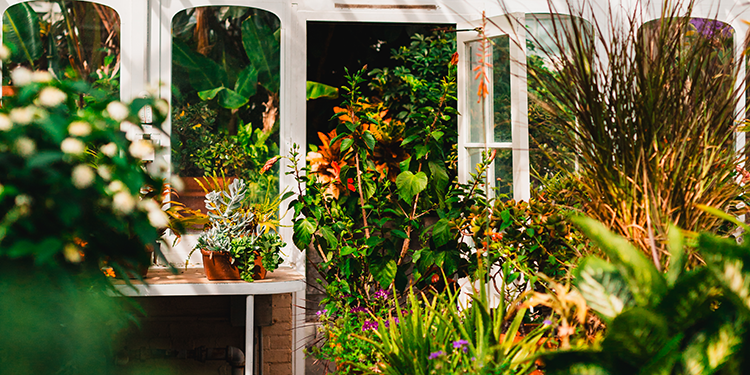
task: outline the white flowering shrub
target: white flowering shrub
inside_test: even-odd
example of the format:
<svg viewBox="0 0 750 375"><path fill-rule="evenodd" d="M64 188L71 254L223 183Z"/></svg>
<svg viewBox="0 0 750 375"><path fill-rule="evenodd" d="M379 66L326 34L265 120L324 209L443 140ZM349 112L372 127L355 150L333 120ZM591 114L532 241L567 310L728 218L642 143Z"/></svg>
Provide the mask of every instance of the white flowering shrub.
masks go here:
<svg viewBox="0 0 750 375"><path fill-rule="evenodd" d="M143 166L142 158L154 154L152 142L140 140L130 142L120 130L122 122L129 121L131 126L139 127L138 112L149 104L154 110L154 120L160 122L165 116L164 104L150 99L140 99L128 104L114 100L80 82L57 82L46 75L19 68L12 75L17 86L15 96L3 98L0 110L0 261L7 262L11 260L45 266L60 265L73 270L92 270L98 273L102 260L132 266L148 262L149 256L144 249L155 243L159 235L158 229L167 226L168 219L161 206L162 176L151 176ZM143 192L152 192L146 198Z"/></svg>

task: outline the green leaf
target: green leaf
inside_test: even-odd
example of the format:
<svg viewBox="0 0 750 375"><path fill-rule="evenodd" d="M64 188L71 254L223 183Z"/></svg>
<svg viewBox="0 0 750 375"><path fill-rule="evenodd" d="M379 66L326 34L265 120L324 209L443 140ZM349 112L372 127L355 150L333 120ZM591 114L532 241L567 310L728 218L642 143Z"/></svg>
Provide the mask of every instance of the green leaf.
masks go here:
<svg viewBox="0 0 750 375"><path fill-rule="evenodd" d="M431 175L431 180L435 186L435 190L438 192L444 191L448 185L450 181L445 166L441 163L437 163L430 161L428 164Z"/></svg>
<svg viewBox="0 0 750 375"><path fill-rule="evenodd" d="M258 82L272 92L279 92L280 61L280 30L273 30L258 17L251 16L244 21L241 26L243 46L250 62L258 72Z"/></svg>
<svg viewBox="0 0 750 375"><path fill-rule="evenodd" d="M623 363L628 363L634 368L638 368L653 358L670 339L667 321L665 317L650 310L639 307L635 307L618 315L608 327L607 335L602 343L602 351L616 355Z"/></svg>
<svg viewBox="0 0 750 375"><path fill-rule="evenodd" d="M315 223L312 218L305 218L294 222L293 227L294 232L293 237L293 241L295 245L300 249L306 249L310 243L312 238L312 235L315 231Z"/></svg>
<svg viewBox="0 0 750 375"><path fill-rule="evenodd" d="M374 150L376 143L374 136L367 130L363 132L362 137L366 144L369 150Z"/></svg>
<svg viewBox="0 0 750 375"><path fill-rule="evenodd" d="M396 182L398 194L400 197L408 203L412 202L415 196L426 188L428 182L428 178L424 172L418 172L416 175L409 171L403 171L397 177Z"/></svg>
<svg viewBox="0 0 750 375"><path fill-rule="evenodd" d="M390 283L395 280L396 273L397 269L397 265L395 260L391 259L378 259L370 262L370 270L372 274L376 281L380 284L382 288L387 288Z"/></svg>
<svg viewBox="0 0 750 375"><path fill-rule="evenodd" d="M307 90L306 99L311 100L322 98L331 99L337 99L339 95L339 89L335 87L312 81L306 81L306 92Z"/></svg>
<svg viewBox="0 0 750 375"><path fill-rule="evenodd" d="M54 163L63 159L64 153L57 151L42 151L32 155L27 162L27 168L48 168L50 164Z"/></svg>
<svg viewBox="0 0 750 375"><path fill-rule="evenodd" d="M601 317L610 322L625 309L633 306L634 302L627 284L615 266L604 260L594 257L589 257L581 261L575 272L576 285L590 308L597 312Z"/></svg>
<svg viewBox="0 0 750 375"><path fill-rule="evenodd" d="M336 236L329 226L322 226L318 229L320 233L326 241L328 245L330 248L334 248L338 246L338 240Z"/></svg>
<svg viewBox="0 0 750 375"><path fill-rule="evenodd" d="M446 244L450 241L452 237L451 232L451 224L449 220L442 218L433 226L432 231L432 237L436 247L440 247Z"/></svg>
<svg viewBox="0 0 750 375"><path fill-rule="evenodd" d="M184 68L188 71L191 85L198 91L211 90L221 86L227 86L227 73L221 66L212 60L190 49L187 45L176 39L175 39L172 46L173 50L173 60L175 64Z"/></svg>
<svg viewBox="0 0 750 375"><path fill-rule="evenodd" d="M43 53L43 46L41 38L40 22L36 13L27 2L8 7L3 16L3 43L9 46L11 52L10 62L15 63L27 62L33 67L35 61L39 59Z"/></svg>
<svg viewBox="0 0 750 375"><path fill-rule="evenodd" d="M235 84L235 91L240 95L244 97L249 98L256 94L257 90L258 80L258 72L256 68L252 65L245 68L239 75Z"/></svg>
<svg viewBox="0 0 750 375"><path fill-rule="evenodd" d="M243 96L234 91L235 90L225 89L219 93L218 103L223 107L229 109L238 109L246 104L249 100L249 98Z"/></svg>
<svg viewBox="0 0 750 375"><path fill-rule="evenodd" d="M349 246L345 246L341 248L340 253L341 256L345 256L350 255L356 252L357 250L357 248Z"/></svg>
<svg viewBox="0 0 750 375"><path fill-rule="evenodd" d="M347 150L353 145L354 141L352 138L345 138L341 141L340 148L340 152L343 153Z"/></svg>
<svg viewBox="0 0 750 375"><path fill-rule="evenodd" d="M644 255L629 243L626 239L611 232L602 224L591 218L578 216L572 219L590 239L595 242L610 259L612 263L622 275L627 283L637 305L644 307L657 305L667 290L667 285L664 277Z"/></svg>
<svg viewBox="0 0 750 375"><path fill-rule="evenodd" d="M684 240L679 228L677 226L671 225L668 230L668 246L670 253L670 262L666 277L669 285L674 285L680 275L683 271L687 258L684 248Z"/></svg>
<svg viewBox="0 0 750 375"><path fill-rule="evenodd" d="M197 93L200 99L206 101L213 100L219 92L226 89L224 86L216 88L213 89L200 91Z"/></svg>

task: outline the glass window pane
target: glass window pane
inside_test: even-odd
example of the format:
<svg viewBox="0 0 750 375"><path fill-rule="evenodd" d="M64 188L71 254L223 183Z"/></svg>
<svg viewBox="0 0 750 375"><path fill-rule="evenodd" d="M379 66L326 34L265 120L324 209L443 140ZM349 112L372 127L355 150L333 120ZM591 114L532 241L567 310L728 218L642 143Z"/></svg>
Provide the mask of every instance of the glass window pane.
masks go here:
<svg viewBox="0 0 750 375"><path fill-rule="evenodd" d="M556 122L561 120L547 109L549 99L546 88L546 80L555 79L560 75L560 59L565 57L558 44L565 44L565 33L571 30L574 21L581 23L576 27L581 27L589 33L593 31L592 26L585 20L575 19L563 15L552 17L548 15L528 15L526 19L527 37L527 64L529 71L535 74L528 74L527 86L528 90L528 113L531 180L533 186L539 187L539 177L551 177L563 170L572 171L575 167L575 155L573 151L567 148L561 140L564 136ZM555 29L560 37L554 37Z"/></svg>
<svg viewBox="0 0 750 375"><path fill-rule="evenodd" d="M512 166L513 168L512 149L498 149L494 164L494 182L496 189L496 193L498 197L501 197L506 194L507 198L512 198L513 189L513 173Z"/></svg>
<svg viewBox="0 0 750 375"><path fill-rule="evenodd" d="M189 182L194 177L214 174L242 178L249 184L251 200L262 201L266 195L278 193L278 166L265 173L260 172L267 160L279 154L280 40L280 20L272 13L248 7L213 6L187 9L177 14L172 21L173 60L172 65L172 170ZM185 203L194 208L203 208L202 190L195 193L182 194Z"/></svg>
<svg viewBox="0 0 750 375"><path fill-rule="evenodd" d="M493 142L512 142L511 127L511 104L510 71L509 37L505 35L490 39L493 49L493 60L492 64L493 76L493 110L494 114L493 129Z"/></svg>
<svg viewBox="0 0 750 375"><path fill-rule="evenodd" d="M35 70L46 70L58 79L69 78L83 79L95 87L107 90L114 96L119 96L120 51L120 18L115 10L107 6L86 1L74 1L69 0L56 2L36 1L21 3L9 7L3 15L3 43L11 49L12 53L9 60L3 67L3 85L12 84L9 72L20 65Z"/></svg>
<svg viewBox="0 0 750 375"><path fill-rule="evenodd" d="M481 41L467 43L466 49L468 57L469 70L468 89L467 93L469 126L469 142L474 143L485 143L484 111L484 107L479 95L480 83L487 80L481 76L481 71L483 56Z"/></svg>
<svg viewBox="0 0 750 375"><path fill-rule="evenodd" d="M490 166L492 170L488 170L490 183L495 190L497 196L503 198L512 198L513 188L513 173L512 169L513 165L512 154L512 149L497 149L497 153L495 159L494 166ZM476 166L481 162L483 149L479 148L472 148L468 150L469 158L469 169L472 173L476 173Z"/></svg>

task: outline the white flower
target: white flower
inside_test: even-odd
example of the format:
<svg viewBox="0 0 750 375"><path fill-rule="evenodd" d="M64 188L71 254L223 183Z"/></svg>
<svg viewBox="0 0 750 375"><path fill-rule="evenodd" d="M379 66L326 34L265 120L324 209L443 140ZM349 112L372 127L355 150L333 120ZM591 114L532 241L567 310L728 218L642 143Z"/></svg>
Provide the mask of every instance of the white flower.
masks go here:
<svg viewBox="0 0 750 375"><path fill-rule="evenodd" d="M183 181L179 176L175 175L172 175L170 179L170 184L173 189L179 192L183 191L185 187L185 185Z"/></svg>
<svg viewBox="0 0 750 375"><path fill-rule="evenodd" d="M7 115L3 114L0 114L0 131L7 131L11 129L13 125L12 121L10 119Z"/></svg>
<svg viewBox="0 0 750 375"><path fill-rule="evenodd" d="M139 202L138 201L138 205L139 209L145 212L150 212L156 210L161 210L161 208L159 204L153 199L146 199Z"/></svg>
<svg viewBox="0 0 750 375"><path fill-rule="evenodd" d="M127 214L131 212L135 206L136 202L132 195L125 191L120 191L114 195L112 204L115 211L123 214Z"/></svg>
<svg viewBox="0 0 750 375"><path fill-rule="evenodd" d="M154 105L155 107L159 112L162 116L167 116L169 113L169 105L167 101L162 99L158 99L160 100L156 100Z"/></svg>
<svg viewBox="0 0 750 375"><path fill-rule="evenodd" d="M47 107L55 107L63 103L67 97L65 93L58 89L54 87L49 86L42 89L40 93L38 98L41 105Z"/></svg>
<svg viewBox="0 0 750 375"><path fill-rule="evenodd" d="M69 126L68 130L70 135L75 136L86 136L90 134L91 130L91 125L86 122L82 121L73 121Z"/></svg>
<svg viewBox="0 0 750 375"><path fill-rule="evenodd" d="M15 201L16 206L23 207L27 207L31 205L32 199L30 196L24 194L20 194L16 196L14 201Z"/></svg>
<svg viewBox="0 0 750 375"><path fill-rule="evenodd" d="M107 144L102 146L101 147L100 149L103 154L109 157L113 157L116 154L117 150L117 146L115 143L111 142Z"/></svg>
<svg viewBox="0 0 750 375"><path fill-rule="evenodd" d="M122 121L120 125L120 130L125 132L125 137L132 142L140 138L144 131L141 127L132 123L128 121Z"/></svg>
<svg viewBox="0 0 750 375"><path fill-rule="evenodd" d="M97 173L103 180L108 181L111 179L112 175L111 168L105 165L101 165L97 167Z"/></svg>
<svg viewBox="0 0 750 375"><path fill-rule="evenodd" d="M13 108L10 112L10 119L15 123L24 125L29 123L33 120L34 116L34 112L28 107L21 107L19 108Z"/></svg>
<svg viewBox="0 0 750 375"><path fill-rule="evenodd" d="M153 146L151 142L147 140L139 140L132 142L129 147L129 151L131 155L139 159L143 159L153 154L154 150Z"/></svg>
<svg viewBox="0 0 750 375"><path fill-rule="evenodd" d="M15 148L18 153L22 156L28 156L34 153L36 149L36 145L33 140L26 137L21 137L16 140L15 144Z"/></svg>
<svg viewBox="0 0 750 375"><path fill-rule="evenodd" d="M24 86L30 84L32 81L32 72L28 69L24 67L18 67L11 72L11 79L14 85L19 86Z"/></svg>
<svg viewBox="0 0 750 375"><path fill-rule="evenodd" d="M31 80L34 82L43 83L47 83L52 81L52 75L47 71L38 70L31 73Z"/></svg>
<svg viewBox="0 0 750 375"><path fill-rule="evenodd" d="M156 228L164 228L168 226L169 222L169 218L165 212L159 209L160 210L152 210L148 212L148 218L151 225Z"/></svg>
<svg viewBox="0 0 750 375"><path fill-rule="evenodd" d="M64 153L76 155L82 154L85 150L85 146L83 142L75 138L66 138L61 144L61 149Z"/></svg>
<svg viewBox="0 0 750 375"><path fill-rule="evenodd" d="M83 189L89 187L93 183L95 176L93 169L86 165L80 164L73 168L72 175L72 181L74 185L79 189Z"/></svg>
<svg viewBox="0 0 750 375"><path fill-rule="evenodd" d="M4 45L0 45L0 60L6 60L10 57L11 53L10 49Z"/></svg>
<svg viewBox="0 0 750 375"><path fill-rule="evenodd" d="M67 244L64 248L63 254L66 259L67 260L72 263L77 263L81 262L82 259L79 250L77 246L73 244Z"/></svg>
<svg viewBox="0 0 750 375"><path fill-rule="evenodd" d="M108 186L108 188L111 193L116 193L122 191L127 191L127 189L123 182L119 180L116 180L111 182Z"/></svg>
<svg viewBox="0 0 750 375"><path fill-rule="evenodd" d="M129 114L129 109L125 105L118 101L113 101L108 104L106 109L108 113L111 118L117 121L121 121L127 118Z"/></svg>

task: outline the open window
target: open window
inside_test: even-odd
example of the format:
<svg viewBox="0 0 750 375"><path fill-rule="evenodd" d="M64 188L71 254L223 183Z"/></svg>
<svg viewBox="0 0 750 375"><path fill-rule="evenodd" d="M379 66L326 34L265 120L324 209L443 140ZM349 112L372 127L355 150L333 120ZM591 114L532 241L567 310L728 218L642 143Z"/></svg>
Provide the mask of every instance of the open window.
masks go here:
<svg viewBox="0 0 750 375"><path fill-rule="evenodd" d="M523 69L524 53L520 42L525 34L523 27L514 17L499 16L480 21L483 26L480 32L471 31L459 33L457 38L459 58L459 111L461 115L459 122L459 178L466 182L478 163L482 161L482 154L495 152L495 157L488 169L485 183L490 194L494 193L518 200L528 200L529 194L528 129L526 111L526 75Z"/></svg>

